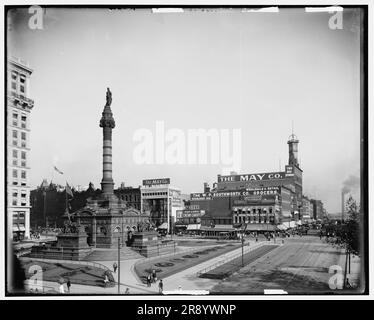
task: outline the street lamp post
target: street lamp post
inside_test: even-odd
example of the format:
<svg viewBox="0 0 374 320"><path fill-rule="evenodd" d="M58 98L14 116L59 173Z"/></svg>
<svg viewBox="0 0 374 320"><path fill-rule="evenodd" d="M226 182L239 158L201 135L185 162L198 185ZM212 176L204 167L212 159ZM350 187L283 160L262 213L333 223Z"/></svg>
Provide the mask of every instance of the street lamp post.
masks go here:
<svg viewBox="0 0 374 320"><path fill-rule="evenodd" d="M118 237L118 294L120 294L120 257L121 241L120 243L121 239L122 238Z"/></svg>

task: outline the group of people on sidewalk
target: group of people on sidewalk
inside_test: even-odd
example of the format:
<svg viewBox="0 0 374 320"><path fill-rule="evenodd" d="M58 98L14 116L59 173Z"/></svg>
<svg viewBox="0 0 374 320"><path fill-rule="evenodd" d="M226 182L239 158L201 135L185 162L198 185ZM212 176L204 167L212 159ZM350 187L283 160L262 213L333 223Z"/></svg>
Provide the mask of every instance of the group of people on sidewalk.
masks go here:
<svg viewBox="0 0 374 320"><path fill-rule="evenodd" d="M66 282L61 281L60 284L59 288L59 292L60 294L64 294L65 292L64 283ZM67 293L70 293L71 282L69 278L68 277L66 283L67 289Z"/></svg>
<svg viewBox="0 0 374 320"><path fill-rule="evenodd" d="M155 268L154 270L153 268L152 273L148 273L147 277L146 278L147 286L150 287L152 283L156 283L157 281L157 274ZM162 279L159 279L159 285L158 283L159 293L162 294L163 290L163 283Z"/></svg>

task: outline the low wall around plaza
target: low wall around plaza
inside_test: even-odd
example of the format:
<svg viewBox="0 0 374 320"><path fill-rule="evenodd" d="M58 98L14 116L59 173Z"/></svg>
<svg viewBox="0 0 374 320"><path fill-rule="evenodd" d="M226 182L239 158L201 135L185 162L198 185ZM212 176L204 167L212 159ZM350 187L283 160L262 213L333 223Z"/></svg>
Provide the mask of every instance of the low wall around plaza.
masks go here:
<svg viewBox="0 0 374 320"><path fill-rule="evenodd" d="M36 247L32 247L31 253L27 256L33 258L48 259L71 260L77 260L75 261L83 260L86 256L92 252L93 248L71 248L52 246L47 246L43 247L40 246Z"/></svg>
<svg viewBox="0 0 374 320"><path fill-rule="evenodd" d="M146 257L145 258L158 256L176 252L177 243L174 241L169 241L167 242L154 244L135 246L130 247L133 249L133 250Z"/></svg>

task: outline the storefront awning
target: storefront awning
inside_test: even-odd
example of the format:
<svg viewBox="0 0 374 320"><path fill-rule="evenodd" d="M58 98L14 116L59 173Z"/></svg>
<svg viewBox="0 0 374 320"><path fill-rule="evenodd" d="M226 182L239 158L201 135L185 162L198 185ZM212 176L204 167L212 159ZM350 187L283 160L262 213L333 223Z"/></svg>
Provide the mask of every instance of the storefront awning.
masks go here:
<svg viewBox="0 0 374 320"><path fill-rule="evenodd" d="M168 225L165 221L165 223L163 223L158 227L156 228L159 229L168 229Z"/></svg>
<svg viewBox="0 0 374 320"><path fill-rule="evenodd" d="M21 226L19 227L19 231L23 231L24 232L25 231L25 227Z"/></svg>
<svg viewBox="0 0 374 320"><path fill-rule="evenodd" d="M246 230L247 231L274 231L276 228L276 226L272 224L264 224L258 223L254 223L252 224L248 224Z"/></svg>
<svg viewBox="0 0 374 320"><path fill-rule="evenodd" d="M190 224L187 226L187 230L200 230L201 226L201 224Z"/></svg>

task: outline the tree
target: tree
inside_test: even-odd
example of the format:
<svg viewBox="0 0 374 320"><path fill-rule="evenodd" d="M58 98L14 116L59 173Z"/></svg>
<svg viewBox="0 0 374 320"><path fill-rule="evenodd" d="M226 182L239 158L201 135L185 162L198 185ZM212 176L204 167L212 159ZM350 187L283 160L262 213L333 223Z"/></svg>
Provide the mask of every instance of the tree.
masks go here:
<svg viewBox="0 0 374 320"><path fill-rule="evenodd" d="M360 208L356 201L350 196L346 203L346 207L348 215L348 220L342 224L341 232L337 235L337 239L341 244L349 253L353 253L355 255L360 255L360 228L362 220L360 214Z"/></svg>
<svg viewBox="0 0 374 320"><path fill-rule="evenodd" d="M350 271L350 260L351 254L359 256L361 252L360 247L361 249L360 243L361 225L362 221L361 216L361 210L359 206L352 196L350 196L346 202L346 207L348 215L348 219L339 225L336 225L335 232L335 244L345 249L346 257L344 279L344 285L346 284L347 272L347 265Z"/></svg>

